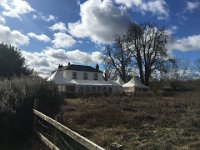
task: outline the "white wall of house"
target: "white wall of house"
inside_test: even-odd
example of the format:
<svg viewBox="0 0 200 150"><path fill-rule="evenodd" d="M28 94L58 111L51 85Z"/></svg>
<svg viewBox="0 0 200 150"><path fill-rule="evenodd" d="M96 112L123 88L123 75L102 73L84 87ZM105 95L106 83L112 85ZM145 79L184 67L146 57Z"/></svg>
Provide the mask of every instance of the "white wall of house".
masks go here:
<svg viewBox="0 0 200 150"><path fill-rule="evenodd" d="M103 77L103 73L95 72L87 72L79 71L69 70L65 70L61 72L61 73L66 80L72 80L73 78L73 72L76 72L77 74L77 80L85 80L87 79L84 79L84 73L87 73L88 75L88 79L87 80L94 80L94 74L97 73L98 79L98 81L103 81L104 80Z"/></svg>

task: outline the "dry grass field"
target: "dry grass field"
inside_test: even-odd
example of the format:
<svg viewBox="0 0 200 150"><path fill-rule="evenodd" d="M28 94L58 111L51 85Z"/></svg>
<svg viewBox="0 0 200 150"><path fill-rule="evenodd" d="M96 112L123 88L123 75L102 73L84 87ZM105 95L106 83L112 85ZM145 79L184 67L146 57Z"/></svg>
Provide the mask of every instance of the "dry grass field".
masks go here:
<svg viewBox="0 0 200 150"><path fill-rule="evenodd" d="M61 109L60 113L61 117L60 121L65 125L98 144L106 149L110 149L110 145L113 141L123 145L125 150L140 149L164 149L168 150L173 149L200 149L200 93L196 92L186 92L184 93L178 93L173 96L144 96L146 95L139 96L126 96L89 98L67 99Z"/></svg>

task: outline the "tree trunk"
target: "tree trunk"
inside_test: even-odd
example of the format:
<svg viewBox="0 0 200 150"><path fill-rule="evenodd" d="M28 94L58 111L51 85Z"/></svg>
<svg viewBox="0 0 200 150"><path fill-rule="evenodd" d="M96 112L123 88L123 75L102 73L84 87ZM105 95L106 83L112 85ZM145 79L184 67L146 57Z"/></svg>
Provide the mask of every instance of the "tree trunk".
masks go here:
<svg viewBox="0 0 200 150"><path fill-rule="evenodd" d="M137 52L137 59L136 57L138 66L140 77L141 82L144 84L144 76L143 69L142 60L141 56L139 52Z"/></svg>
<svg viewBox="0 0 200 150"><path fill-rule="evenodd" d="M151 71L151 70L145 67L145 83L144 84L148 86L149 86L149 82Z"/></svg>
<svg viewBox="0 0 200 150"><path fill-rule="evenodd" d="M145 85L149 86L149 80L150 76L147 74L145 74Z"/></svg>

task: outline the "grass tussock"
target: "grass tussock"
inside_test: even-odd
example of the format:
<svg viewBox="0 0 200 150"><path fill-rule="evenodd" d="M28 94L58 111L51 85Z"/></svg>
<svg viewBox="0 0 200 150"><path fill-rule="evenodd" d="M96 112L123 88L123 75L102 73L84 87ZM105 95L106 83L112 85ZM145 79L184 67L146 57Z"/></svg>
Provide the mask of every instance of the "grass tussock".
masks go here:
<svg viewBox="0 0 200 150"><path fill-rule="evenodd" d="M171 97L159 96L133 96L111 97L107 97L72 99L66 99L60 113L61 117L60 121L69 127L100 145L108 149L110 148L109 145L113 142L117 142L123 145L125 150L140 149L198 149L200 142L200 117L199 119L200 111L200 96L199 92L186 92L177 94Z"/></svg>

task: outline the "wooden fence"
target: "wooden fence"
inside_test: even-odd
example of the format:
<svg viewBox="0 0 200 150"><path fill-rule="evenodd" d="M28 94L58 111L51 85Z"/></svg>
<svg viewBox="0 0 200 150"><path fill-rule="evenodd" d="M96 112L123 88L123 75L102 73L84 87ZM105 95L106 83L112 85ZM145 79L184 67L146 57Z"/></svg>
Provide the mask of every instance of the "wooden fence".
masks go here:
<svg viewBox="0 0 200 150"><path fill-rule="evenodd" d="M35 129L38 136L50 149L55 150L61 150L59 149L66 150L106 150L89 140L77 133L68 128L55 120L38 111L34 109L35 121Z"/></svg>

